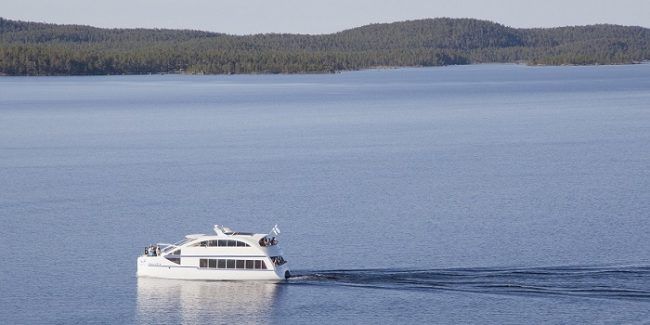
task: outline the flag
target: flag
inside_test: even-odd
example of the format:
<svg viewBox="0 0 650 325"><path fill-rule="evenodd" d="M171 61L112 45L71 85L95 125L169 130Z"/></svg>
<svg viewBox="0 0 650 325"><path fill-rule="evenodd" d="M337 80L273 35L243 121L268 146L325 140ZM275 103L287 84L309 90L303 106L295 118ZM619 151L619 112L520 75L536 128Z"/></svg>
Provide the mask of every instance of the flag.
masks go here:
<svg viewBox="0 0 650 325"><path fill-rule="evenodd" d="M275 236L279 235L281 232L277 224L272 228L271 233Z"/></svg>

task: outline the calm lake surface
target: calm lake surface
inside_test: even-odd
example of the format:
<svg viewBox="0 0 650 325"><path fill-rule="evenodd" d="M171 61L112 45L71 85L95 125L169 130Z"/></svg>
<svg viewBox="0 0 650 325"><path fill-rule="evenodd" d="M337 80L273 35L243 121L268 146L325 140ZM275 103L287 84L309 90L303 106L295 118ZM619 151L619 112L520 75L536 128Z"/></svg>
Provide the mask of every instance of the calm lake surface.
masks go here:
<svg viewBox="0 0 650 325"><path fill-rule="evenodd" d="M67 323L271 323L275 324L314 323L642 323L650 321L650 64L629 66L571 67L536 67L496 65L366 71L324 75L203 76L2 77L0 81L0 241L5 255L0 271L0 324ZM296 278L280 284L156 280L135 278L136 257L152 242L175 242L190 233L209 233L214 224L224 224L236 230L268 232L276 222L282 230L281 243Z"/></svg>

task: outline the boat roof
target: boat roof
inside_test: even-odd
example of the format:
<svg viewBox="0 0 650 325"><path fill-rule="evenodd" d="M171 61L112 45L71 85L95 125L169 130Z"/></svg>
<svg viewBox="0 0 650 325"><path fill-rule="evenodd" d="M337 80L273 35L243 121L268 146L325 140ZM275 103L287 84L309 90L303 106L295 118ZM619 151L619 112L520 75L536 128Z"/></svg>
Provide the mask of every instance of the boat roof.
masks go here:
<svg viewBox="0 0 650 325"><path fill-rule="evenodd" d="M180 245L200 239L207 239L230 238L238 238L245 239L247 238L257 240L270 235L265 233L260 233L244 232L234 231L227 227L219 225L215 225L214 228L215 234L190 234L186 235L184 240L180 243L175 244L180 246Z"/></svg>
<svg viewBox="0 0 650 325"><path fill-rule="evenodd" d="M261 238L266 236L269 234L256 233L246 232L242 232L234 231L231 229L222 225L215 225L214 227L214 231L217 237L218 236L224 235L222 236L240 237L246 237Z"/></svg>
<svg viewBox="0 0 650 325"><path fill-rule="evenodd" d="M236 238L247 239L245 238L252 239L260 239L267 236L269 234L257 233L250 233L230 232L232 233L212 234L203 234L200 236L189 238L193 240L198 239L227 239L231 238L232 239ZM186 238L189 236L195 236L193 235L187 235Z"/></svg>

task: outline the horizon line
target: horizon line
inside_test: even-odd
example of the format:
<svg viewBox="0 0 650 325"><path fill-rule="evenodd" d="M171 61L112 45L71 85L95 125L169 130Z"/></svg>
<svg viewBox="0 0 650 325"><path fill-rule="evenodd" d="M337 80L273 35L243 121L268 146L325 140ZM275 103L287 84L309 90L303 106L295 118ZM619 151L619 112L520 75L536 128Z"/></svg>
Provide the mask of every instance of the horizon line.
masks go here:
<svg viewBox="0 0 650 325"><path fill-rule="evenodd" d="M243 34L221 32L209 30L188 28L170 27L107 27L87 24L69 23L63 23L29 20L16 19L0 16L0 19L17 22L28 23L34 23L61 26L77 26L101 29L118 30L164 30L187 31L192 31L234 36L272 35L300 35L309 36L330 35L368 26L379 25L385 25L399 23L429 20L443 19L460 20L473 20L494 23L509 28L521 30L536 29L551 29L560 28L583 27L605 25L627 27L636 27L646 29L650 29L650 27L638 25L627 25L602 22L590 24L574 25L549 26L545 27L516 27L504 24L493 20L468 17L450 17L446 16L419 18L400 20L385 22L373 22L347 28L331 32L321 33L280 32L274 32L242 33Z"/></svg>

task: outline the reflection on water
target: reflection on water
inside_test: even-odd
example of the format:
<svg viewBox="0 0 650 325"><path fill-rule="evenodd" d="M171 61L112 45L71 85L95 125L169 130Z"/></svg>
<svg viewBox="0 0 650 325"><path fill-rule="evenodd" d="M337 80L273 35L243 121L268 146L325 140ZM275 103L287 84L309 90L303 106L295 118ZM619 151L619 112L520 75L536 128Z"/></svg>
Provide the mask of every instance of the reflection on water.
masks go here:
<svg viewBox="0 0 650 325"><path fill-rule="evenodd" d="M137 322L143 324L156 324L181 323L185 324L198 323L253 323L258 324L271 322L270 317L273 313L274 303L282 291L282 286L274 283L258 282L197 281L186 281L148 278L138 278L137 285Z"/></svg>

